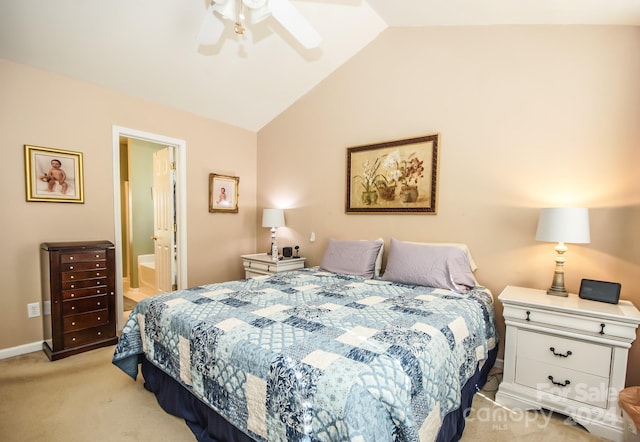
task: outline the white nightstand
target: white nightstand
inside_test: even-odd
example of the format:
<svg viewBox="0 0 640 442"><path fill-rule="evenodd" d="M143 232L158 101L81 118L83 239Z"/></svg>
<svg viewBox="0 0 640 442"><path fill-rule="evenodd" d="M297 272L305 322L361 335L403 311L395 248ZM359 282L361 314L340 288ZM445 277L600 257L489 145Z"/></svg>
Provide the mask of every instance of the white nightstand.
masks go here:
<svg viewBox="0 0 640 442"><path fill-rule="evenodd" d="M278 261L273 261L268 253L259 253L261 254L241 255L246 278L263 275L268 275L276 273L295 270L304 268L304 262L306 258L302 257L296 258L285 258Z"/></svg>
<svg viewBox="0 0 640 442"><path fill-rule="evenodd" d="M523 409L548 409L567 415L596 435L618 441L623 439L623 421L618 403L618 394L625 386L628 351L636 336L636 329L640 323L640 313L630 301L621 300L617 305L582 299L573 294L563 297L547 295L546 291L512 286L507 286L498 298L503 304L506 330L503 380L496 395L496 402L508 407Z"/></svg>

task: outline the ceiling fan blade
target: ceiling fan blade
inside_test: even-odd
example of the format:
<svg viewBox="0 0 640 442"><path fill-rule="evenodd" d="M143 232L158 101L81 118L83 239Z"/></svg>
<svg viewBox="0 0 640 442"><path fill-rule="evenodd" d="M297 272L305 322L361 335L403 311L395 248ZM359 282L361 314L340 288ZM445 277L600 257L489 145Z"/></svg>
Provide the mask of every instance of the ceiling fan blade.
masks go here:
<svg viewBox="0 0 640 442"><path fill-rule="evenodd" d="M256 24L262 21L267 18L271 15L271 12L268 6L268 5L265 4L262 6L251 10L251 22L252 24Z"/></svg>
<svg viewBox="0 0 640 442"><path fill-rule="evenodd" d="M207 10L197 36L197 41L199 45L213 45L218 42L224 30L224 24L222 20L214 14L214 7L212 4Z"/></svg>
<svg viewBox="0 0 640 442"><path fill-rule="evenodd" d="M318 47L323 39L317 32L295 7L287 0L269 0L269 8L273 17L294 37L307 49Z"/></svg>

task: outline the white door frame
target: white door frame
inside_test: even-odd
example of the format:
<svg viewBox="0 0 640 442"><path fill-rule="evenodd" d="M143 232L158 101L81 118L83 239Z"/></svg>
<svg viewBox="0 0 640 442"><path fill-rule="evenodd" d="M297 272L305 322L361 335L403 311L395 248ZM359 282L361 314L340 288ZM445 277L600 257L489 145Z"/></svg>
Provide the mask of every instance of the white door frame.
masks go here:
<svg viewBox="0 0 640 442"><path fill-rule="evenodd" d="M124 320L123 315L123 287L122 264L122 237L120 183L120 137L132 138L174 147L176 167L176 221L177 225L176 240L177 248L176 252L177 262L177 286L179 290L187 287L187 240L186 179L186 141L113 125L113 172L114 194L114 217L116 257L116 296L117 326L118 330L122 329Z"/></svg>

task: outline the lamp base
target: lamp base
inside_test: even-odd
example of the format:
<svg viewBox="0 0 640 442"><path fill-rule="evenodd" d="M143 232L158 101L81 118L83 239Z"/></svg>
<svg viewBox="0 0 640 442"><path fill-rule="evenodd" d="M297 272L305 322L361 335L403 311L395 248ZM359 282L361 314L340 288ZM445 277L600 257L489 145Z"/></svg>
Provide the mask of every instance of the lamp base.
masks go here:
<svg viewBox="0 0 640 442"><path fill-rule="evenodd" d="M555 296L566 297L568 296L568 292L566 291L564 277L564 262L565 262L563 254L565 253L567 249L564 243L559 243L555 248L557 253L555 261L556 265L553 278L551 287L547 290L547 294Z"/></svg>
<svg viewBox="0 0 640 442"><path fill-rule="evenodd" d="M547 290L547 294L550 295L564 297L568 297L568 292L563 288L558 288L552 287Z"/></svg>

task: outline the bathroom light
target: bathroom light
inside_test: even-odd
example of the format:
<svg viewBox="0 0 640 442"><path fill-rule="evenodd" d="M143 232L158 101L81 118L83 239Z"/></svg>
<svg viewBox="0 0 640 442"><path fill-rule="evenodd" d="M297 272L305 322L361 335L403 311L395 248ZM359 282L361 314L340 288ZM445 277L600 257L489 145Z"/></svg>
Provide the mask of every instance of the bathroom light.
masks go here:
<svg viewBox="0 0 640 442"><path fill-rule="evenodd" d="M557 242L555 249L557 254L555 260L556 264L551 288L547 289L547 294L559 296L568 296L564 283L564 253L568 250L564 243L572 243L581 244L590 242L589 221L588 208L543 208L540 213L536 236L536 240L540 241Z"/></svg>
<svg viewBox="0 0 640 442"><path fill-rule="evenodd" d="M270 253L273 261L278 261L278 248L276 242L276 231L277 227L285 226L284 213L282 209L263 209L262 227L271 227L271 249Z"/></svg>

